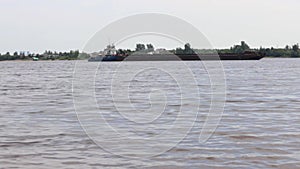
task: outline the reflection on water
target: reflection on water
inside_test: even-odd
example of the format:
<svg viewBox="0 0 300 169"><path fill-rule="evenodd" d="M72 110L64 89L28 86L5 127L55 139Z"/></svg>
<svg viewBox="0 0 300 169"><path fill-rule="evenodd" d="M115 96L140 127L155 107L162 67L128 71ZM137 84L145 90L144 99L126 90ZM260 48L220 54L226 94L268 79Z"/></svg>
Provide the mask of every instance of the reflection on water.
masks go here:
<svg viewBox="0 0 300 169"><path fill-rule="evenodd" d="M65 168L212 168L300 168L300 116L299 112L300 108L300 59L264 59L259 61L229 61L223 62L226 74L227 84L227 100L223 117L214 135L205 143L199 145L198 140L206 112L209 108L209 84L208 77L200 66L202 62L186 62L193 68L193 72L197 72L196 77L199 83L202 107L195 126L184 140L174 148L162 155L146 159L133 159L116 156L102 150L89 139L80 126L74 109L72 97L72 75L75 62L71 61L33 62L0 62L0 163L0 168L18 167L35 168L52 168L56 167ZM144 109L149 108L149 103L141 98L150 86L157 85L158 82L164 83L164 91L179 87L171 84L162 76L151 82L138 78L133 80L132 85L137 86L138 90L133 88L130 96L132 100L132 106ZM107 84L103 75L98 73L96 80L96 95L98 104L105 105L106 115L112 117L114 111L108 98L104 104L107 93ZM163 115L156 123L171 123L175 117L171 110L176 111L180 105L176 100L176 95L171 93L168 97L170 103L168 108L169 112ZM144 132L139 131L139 135L150 137L161 131L148 129ZM127 124L117 118L110 117L110 123L124 127L131 127L121 124ZM110 63L106 63L102 68L110 69ZM161 64L172 64L172 62L166 62ZM95 64L86 62L86 65Z"/></svg>

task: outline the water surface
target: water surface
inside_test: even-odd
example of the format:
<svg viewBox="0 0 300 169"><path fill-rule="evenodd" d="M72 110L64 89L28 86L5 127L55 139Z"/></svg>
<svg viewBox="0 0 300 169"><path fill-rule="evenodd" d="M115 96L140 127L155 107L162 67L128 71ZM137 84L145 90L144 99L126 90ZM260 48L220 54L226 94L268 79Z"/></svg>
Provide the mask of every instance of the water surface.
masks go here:
<svg viewBox="0 0 300 169"><path fill-rule="evenodd" d="M143 159L124 158L105 151L98 146L88 137L79 124L74 108L72 94L72 78L75 61L5 62L0 62L0 168L147 168L296 168L300 168L300 113L300 59L263 59L259 61L227 61L223 62L226 75L227 89L227 100L222 120L212 137L205 143L199 145L198 140L201 129L204 114L200 114L196 124L187 137L179 144L168 152L151 158ZM144 81L138 76L133 81L133 85L139 88L132 88L132 105L141 109L149 109L149 103L142 97L152 86L158 86L163 83L163 90L168 91L169 106L169 113L163 116L157 123L169 123L177 117L170 112L177 110L179 106L175 89L179 86L173 85L174 81L167 76L154 71L148 74L149 78L154 74L151 81ZM96 97L99 105L105 105L105 112L108 117L116 111L110 104L107 76L105 70L109 70L114 64L106 63L99 68L100 73L96 74ZM186 62L197 74L196 76L203 96L201 112L208 110L210 101L205 97L209 92L209 81L205 71L201 69L200 62ZM109 122L113 125L118 125L130 129L130 123L114 117ZM149 129L138 134L148 137L160 131L155 129ZM132 63L132 67L136 64L149 64L146 62ZM87 67L92 64L99 64L86 62ZM172 64L172 62L165 62L160 64Z"/></svg>

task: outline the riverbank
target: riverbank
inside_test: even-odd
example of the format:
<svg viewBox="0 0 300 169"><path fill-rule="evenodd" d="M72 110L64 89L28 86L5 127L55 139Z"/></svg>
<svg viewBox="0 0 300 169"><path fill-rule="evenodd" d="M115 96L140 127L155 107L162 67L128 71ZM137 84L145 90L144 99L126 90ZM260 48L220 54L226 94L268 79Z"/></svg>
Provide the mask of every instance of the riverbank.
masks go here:
<svg viewBox="0 0 300 169"><path fill-rule="evenodd" d="M114 49L116 54L119 55L126 56L131 55L135 53L148 54L161 54L165 53L169 54L172 53L178 55L189 55L197 53L209 54L218 52L220 56L221 55L232 55L242 54L246 52L251 52L256 53L263 56L273 58L300 58L299 43L291 46L288 45L284 48L264 48L262 47L258 49L250 48L246 42L242 41L239 45L235 45L227 49L193 49L189 43L185 44L183 49L179 47L179 48L169 50L165 49L159 49L155 50L152 44L143 45L145 44L136 44L136 50L124 49ZM47 51L47 49L44 53L40 54L36 54L28 52L24 53L25 52L14 52L12 55L8 52L2 56L0 53L0 61L15 60L33 60L33 58L37 58L37 60L82 60L90 58L92 56L96 56L104 53L102 52L95 52L91 54L85 53L78 50L72 50L68 52Z"/></svg>
<svg viewBox="0 0 300 169"><path fill-rule="evenodd" d="M31 59L17 59L15 60L1 60L0 62L38 62ZM84 60L88 60L86 59L52 59L54 60L47 59L49 60L43 59L39 59L41 60L37 60L40 62L43 61L47 62L45 61L73 61ZM300 59L300 57L278 57L270 56L266 56L263 58L261 59Z"/></svg>

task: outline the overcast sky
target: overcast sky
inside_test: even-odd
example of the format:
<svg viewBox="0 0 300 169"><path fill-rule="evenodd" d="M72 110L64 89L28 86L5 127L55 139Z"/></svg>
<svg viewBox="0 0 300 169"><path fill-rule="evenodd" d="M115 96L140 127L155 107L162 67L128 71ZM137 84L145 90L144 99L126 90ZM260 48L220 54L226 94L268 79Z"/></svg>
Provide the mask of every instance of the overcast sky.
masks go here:
<svg viewBox="0 0 300 169"><path fill-rule="evenodd" d="M300 12L300 2L296 0L195 0L0 0L0 52L3 53L7 51L26 51L41 52L45 50L49 50L66 51L72 49L82 49L88 40L98 31L106 25L114 21L123 17L141 13L150 12L160 13L172 15L185 20L199 29L209 40L214 47L219 48L229 47L244 40L252 47L266 46L282 47L287 44L291 44L300 42L300 24L299 20Z"/></svg>

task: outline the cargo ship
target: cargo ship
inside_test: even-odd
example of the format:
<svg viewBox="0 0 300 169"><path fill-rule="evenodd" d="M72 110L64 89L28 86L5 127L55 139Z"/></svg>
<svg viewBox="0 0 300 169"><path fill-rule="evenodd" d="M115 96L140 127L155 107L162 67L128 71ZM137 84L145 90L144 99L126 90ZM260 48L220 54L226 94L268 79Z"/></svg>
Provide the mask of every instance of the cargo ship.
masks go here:
<svg viewBox="0 0 300 169"><path fill-rule="evenodd" d="M117 54L117 49L116 51L115 45L111 44L113 45L109 45L103 50L105 51L101 52L98 54L92 56L87 60L90 62L96 62L113 61L123 61L126 57L126 55L123 55Z"/></svg>
<svg viewBox="0 0 300 169"><path fill-rule="evenodd" d="M126 61L181 61L179 60L186 61L198 61L203 60L201 61L216 60L258 60L263 59L264 55L256 52L250 51L246 51L242 53L226 53L204 54L197 54L193 53L187 54L173 54L169 52L167 54L166 52L162 53L134 53L131 55L122 54L118 54L116 49L114 45L108 45L106 49L100 54L99 55L90 57L88 61L91 62L99 62Z"/></svg>

